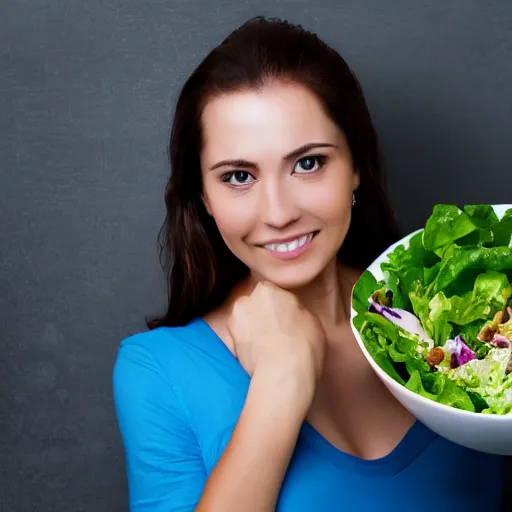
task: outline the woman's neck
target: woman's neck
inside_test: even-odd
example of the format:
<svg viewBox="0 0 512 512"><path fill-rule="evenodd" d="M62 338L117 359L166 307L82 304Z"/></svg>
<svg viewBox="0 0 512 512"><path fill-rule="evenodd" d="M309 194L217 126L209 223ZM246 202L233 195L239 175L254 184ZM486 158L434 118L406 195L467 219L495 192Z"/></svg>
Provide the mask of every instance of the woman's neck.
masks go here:
<svg viewBox="0 0 512 512"><path fill-rule="evenodd" d="M308 310L317 315L327 332L348 321L350 313L350 293L356 273L352 270L345 267L335 260L318 277L315 281L301 288L289 290L297 295L301 302ZM249 279L248 287L254 286L258 279L251 275Z"/></svg>
<svg viewBox="0 0 512 512"><path fill-rule="evenodd" d="M322 273L315 281L306 286L301 289L294 291L298 296L306 308L318 316L323 325L327 333L348 320L350 312L350 293L348 286L346 271L337 261L333 261Z"/></svg>

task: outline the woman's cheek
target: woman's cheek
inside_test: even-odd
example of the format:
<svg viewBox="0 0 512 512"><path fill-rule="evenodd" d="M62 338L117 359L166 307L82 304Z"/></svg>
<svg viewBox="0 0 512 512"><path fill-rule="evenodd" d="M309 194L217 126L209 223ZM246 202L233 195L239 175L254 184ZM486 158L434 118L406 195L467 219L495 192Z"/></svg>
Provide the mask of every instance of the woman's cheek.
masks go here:
<svg viewBox="0 0 512 512"><path fill-rule="evenodd" d="M315 190L311 190L311 194L309 197L309 209L316 212L316 216L323 219L326 224L342 222L349 218L352 198L352 194L348 194L346 188L337 184L333 184L332 186L322 187Z"/></svg>
<svg viewBox="0 0 512 512"><path fill-rule="evenodd" d="M252 223L250 209L246 204L245 208L241 202L225 201L215 206L217 206L212 213L218 228L222 236L229 246L243 241L250 233Z"/></svg>

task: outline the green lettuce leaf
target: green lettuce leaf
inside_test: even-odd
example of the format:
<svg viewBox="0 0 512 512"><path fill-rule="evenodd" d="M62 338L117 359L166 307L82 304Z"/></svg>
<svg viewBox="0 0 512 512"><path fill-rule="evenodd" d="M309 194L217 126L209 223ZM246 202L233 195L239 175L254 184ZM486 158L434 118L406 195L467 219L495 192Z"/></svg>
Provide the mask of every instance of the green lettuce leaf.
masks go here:
<svg viewBox="0 0 512 512"><path fill-rule="evenodd" d="M384 281L378 282L374 276L370 271L366 270L361 274L354 287L352 294L352 303L354 310L358 313L363 313L367 311L369 306L368 300L376 290L384 286Z"/></svg>
<svg viewBox="0 0 512 512"><path fill-rule="evenodd" d="M471 399L466 391L458 386L445 375L439 372L429 373L421 375L419 371L414 371L405 385L406 388L420 395L435 401L439 403L460 409L475 412L475 407Z"/></svg>
<svg viewBox="0 0 512 512"><path fill-rule="evenodd" d="M409 294L414 312L419 319L428 335L434 340L435 345L443 345L445 341L454 337L454 326L465 326L480 320L480 328L484 321L493 316L498 310L502 309L512 292L512 288L505 274L493 271L489 271L478 275L475 281L473 289L462 296L454 295L448 298L443 291L439 292L431 298L426 293L424 288L419 288Z"/></svg>
<svg viewBox="0 0 512 512"><path fill-rule="evenodd" d="M472 289L478 275L487 271L493 271L505 273L509 280L512 273L512 248L504 247L460 247L456 245L452 245L447 250L442 261L439 272L435 279L429 286L429 292L434 294L440 291L444 291L447 296L455 294L460 295Z"/></svg>
<svg viewBox="0 0 512 512"><path fill-rule="evenodd" d="M409 293L418 286L423 284L426 278L430 281L434 280L440 268L439 264L440 260L434 253L425 249L422 240L422 232L419 232L409 239L409 245L407 249L402 244L396 247L394 251L390 254L387 261L381 264L382 271L388 274L388 287L393 291L393 307L410 310L411 304Z"/></svg>
<svg viewBox="0 0 512 512"><path fill-rule="evenodd" d="M472 303L481 302L488 302L489 308L489 315L493 316L496 312L504 307L508 299L512 293L512 286L509 281L507 275L501 272L491 270L480 274L476 278L471 298Z"/></svg>
<svg viewBox="0 0 512 512"><path fill-rule="evenodd" d="M422 233L422 237L423 245L426 250L435 252L438 256L442 256L446 247L475 231L477 227L466 213L454 205L439 204L435 206L431 215L428 220Z"/></svg>
<svg viewBox="0 0 512 512"><path fill-rule="evenodd" d="M428 315L426 321L431 326L432 338L437 346L443 345L447 340L452 338L453 328L452 324L450 322L452 318L452 310L455 306L453 303L455 297L448 299L441 291L428 302Z"/></svg>
<svg viewBox="0 0 512 512"><path fill-rule="evenodd" d="M489 405L483 398L479 393L472 391L467 391L469 390L466 391L472 402L475 408L475 412L479 413L485 410L489 409Z"/></svg>
<svg viewBox="0 0 512 512"><path fill-rule="evenodd" d="M413 312L418 318L428 336L435 341L433 333L433 326L429 318L430 313L429 304L430 300L424 288L418 283L414 290L409 293L409 297L411 302L411 307Z"/></svg>
<svg viewBox="0 0 512 512"><path fill-rule="evenodd" d="M492 244L495 238L495 231L499 224L499 220L491 205L478 204L480 205L466 205L463 210L477 229L465 237L457 241L457 245L467 245Z"/></svg>
<svg viewBox="0 0 512 512"><path fill-rule="evenodd" d="M403 385L413 370L427 372L430 368L418 350L422 345L418 336L410 334L378 314L368 312L361 315L365 319L357 321L361 326L361 335L367 349L374 359L386 373Z"/></svg>
<svg viewBox="0 0 512 512"><path fill-rule="evenodd" d="M495 230L495 234L493 246L499 246L512 247L512 208L510 208L504 214Z"/></svg>
<svg viewBox="0 0 512 512"><path fill-rule="evenodd" d="M512 347L507 348L494 348L488 353L484 359L476 359L446 373L448 378L461 387L465 387L467 391L478 393L482 398L488 404L488 408L481 411L486 413L505 414L512 412L512 373L507 374L507 368L512 352Z"/></svg>
<svg viewBox="0 0 512 512"><path fill-rule="evenodd" d="M378 315L365 312L367 313L360 313L354 320L355 326L360 325L359 331L364 344L373 359L379 366L384 371L392 378L401 384L406 382L397 371L389 355L387 339L396 337L396 329L394 325ZM379 319L384 320L390 326L384 325L384 329L378 329L382 324Z"/></svg>

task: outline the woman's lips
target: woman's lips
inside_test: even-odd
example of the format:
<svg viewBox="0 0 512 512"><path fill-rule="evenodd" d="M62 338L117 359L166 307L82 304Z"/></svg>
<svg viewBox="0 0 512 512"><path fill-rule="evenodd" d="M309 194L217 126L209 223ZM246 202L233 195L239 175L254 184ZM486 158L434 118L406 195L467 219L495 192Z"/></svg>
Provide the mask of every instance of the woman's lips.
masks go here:
<svg viewBox="0 0 512 512"><path fill-rule="evenodd" d="M265 244L263 247L270 255L278 259L286 260L295 258L301 255L311 244L316 232L312 232L285 243L275 243Z"/></svg>

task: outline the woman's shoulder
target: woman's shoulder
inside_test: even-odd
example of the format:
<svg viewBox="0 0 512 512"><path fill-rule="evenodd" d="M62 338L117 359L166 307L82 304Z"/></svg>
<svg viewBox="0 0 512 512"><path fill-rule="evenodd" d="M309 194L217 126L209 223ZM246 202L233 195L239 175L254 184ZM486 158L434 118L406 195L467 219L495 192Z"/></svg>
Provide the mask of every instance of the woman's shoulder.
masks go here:
<svg viewBox="0 0 512 512"><path fill-rule="evenodd" d="M197 339L204 335L204 331L201 328L202 320L197 318L182 326L162 326L149 330L136 332L125 337L121 342L121 347L128 345L143 345L155 349L172 346L178 343L183 344L194 343Z"/></svg>
<svg viewBox="0 0 512 512"><path fill-rule="evenodd" d="M171 370L178 371L184 371L192 362L196 365L201 358L217 349L216 343L207 327L202 319L196 318L184 326L168 327L160 327L147 331L139 332L129 335L122 340L118 349L117 360L129 359L140 364L158 366L167 373Z"/></svg>
<svg viewBox="0 0 512 512"><path fill-rule="evenodd" d="M142 407L159 411L163 409L177 416L185 415L190 422L197 426L201 423L198 418L215 416L210 407L219 406L220 401L219 397L226 396L233 391L233 381L241 384L234 388L239 391L242 402L246 375L234 357L206 321L199 317L183 327L160 327L128 336L121 342L113 368L113 385L116 404L121 415L126 416L125 410L136 416ZM226 402L228 409L235 399L231 398Z"/></svg>

